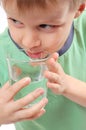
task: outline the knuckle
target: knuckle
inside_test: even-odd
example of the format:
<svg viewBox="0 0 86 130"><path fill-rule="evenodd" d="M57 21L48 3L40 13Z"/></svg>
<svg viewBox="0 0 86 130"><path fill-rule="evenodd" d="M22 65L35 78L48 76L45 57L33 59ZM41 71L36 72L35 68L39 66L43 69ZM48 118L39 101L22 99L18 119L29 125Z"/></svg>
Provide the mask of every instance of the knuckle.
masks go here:
<svg viewBox="0 0 86 130"><path fill-rule="evenodd" d="M22 107L26 105L26 100L22 99L21 101L20 99L19 106Z"/></svg>
<svg viewBox="0 0 86 130"><path fill-rule="evenodd" d="M12 95L14 95L16 93L16 89L14 87L10 87L8 90L8 92Z"/></svg>
<svg viewBox="0 0 86 130"><path fill-rule="evenodd" d="M34 100L39 96L33 92L29 95L32 102Z"/></svg>
<svg viewBox="0 0 86 130"><path fill-rule="evenodd" d="M32 101L36 99L44 93L44 90L40 88L34 91L29 94L30 98Z"/></svg>

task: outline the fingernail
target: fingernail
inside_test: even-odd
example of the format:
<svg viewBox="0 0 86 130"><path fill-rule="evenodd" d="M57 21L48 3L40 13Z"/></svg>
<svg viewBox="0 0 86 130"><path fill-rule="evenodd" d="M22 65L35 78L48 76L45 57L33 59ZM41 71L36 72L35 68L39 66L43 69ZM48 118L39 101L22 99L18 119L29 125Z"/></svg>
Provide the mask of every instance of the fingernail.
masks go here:
<svg viewBox="0 0 86 130"><path fill-rule="evenodd" d="M44 98L43 101L45 104L45 106L48 102L48 99L46 98Z"/></svg>
<svg viewBox="0 0 86 130"><path fill-rule="evenodd" d="M22 80L24 80L24 82L30 82L32 80L28 77L26 77Z"/></svg>
<svg viewBox="0 0 86 130"><path fill-rule="evenodd" d="M43 94L44 93L44 89L42 88L38 88L37 90L36 88L36 93Z"/></svg>

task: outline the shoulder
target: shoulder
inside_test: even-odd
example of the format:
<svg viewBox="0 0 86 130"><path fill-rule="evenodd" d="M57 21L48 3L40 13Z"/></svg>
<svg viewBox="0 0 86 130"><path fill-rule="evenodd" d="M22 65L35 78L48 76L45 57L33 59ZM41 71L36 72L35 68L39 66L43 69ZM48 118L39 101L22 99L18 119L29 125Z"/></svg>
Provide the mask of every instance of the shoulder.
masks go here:
<svg viewBox="0 0 86 130"><path fill-rule="evenodd" d="M3 54L5 50L9 50L12 49L13 45L14 45L13 42L10 37L8 32L8 28L6 28L4 32L0 34L0 55L2 52Z"/></svg>
<svg viewBox="0 0 86 130"><path fill-rule="evenodd" d="M2 45L5 46L3 45L8 43L9 40L10 42L10 40L8 32L8 29L6 28L4 32L0 34L0 46Z"/></svg>
<svg viewBox="0 0 86 130"><path fill-rule="evenodd" d="M4 63L7 51L12 49L13 43L9 35L8 30L9 29L5 29L5 31L4 32L0 34L0 64L2 61L4 65Z"/></svg>
<svg viewBox="0 0 86 130"><path fill-rule="evenodd" d="M82 14L77 18L74 20L74 28L79 29L77 30L81 29L82 31L82 29L86 31L86 10L84 10Z"/></svg>
<svg viewBox="0 0 86 130"><path fill-rule="evenodd" d="M86 51L86 10L84 10L82 14L80 15L82 16L80 16L74 20L74 35L76 40L74 41L78 40L76 41L80 44L77 45L81 44L79 45L82 46Z"/></svg>
<svg viewBox="0 0 86 130"><path fill-rule="evenodd" d="M0 87L9 79L7 77L8 73L6 60L6 56L5 58L6 55L5 53L7 48L8 46L9 48L9 42L10 40L8 32L8 29L7 29L2 33L0 35Z"/></svg>

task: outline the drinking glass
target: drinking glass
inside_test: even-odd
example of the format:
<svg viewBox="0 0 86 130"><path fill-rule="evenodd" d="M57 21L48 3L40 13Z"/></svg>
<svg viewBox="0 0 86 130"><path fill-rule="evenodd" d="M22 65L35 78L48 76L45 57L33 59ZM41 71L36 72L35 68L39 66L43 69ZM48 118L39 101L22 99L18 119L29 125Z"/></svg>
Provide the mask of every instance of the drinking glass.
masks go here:
<svg viewBox="0 0 86 130"><path fill-rule="evenodd" d="M47 96L47 89L46 84L47 80L43 77L44 72L47 68L45 63L49 57L49 54L46 54L44 57L43 55L39 58L32 58L28 57L24 50L22 49L18 49L17 51L15 50L11 52L8 52L6 57L8 68L9 76L9 80L11 85L23 78L26 77L30 77L31 79L31 83L22 89L16 94L15 99L16 100L17 100L25 96L31 92L38 88L43 88L44 90L44 94L41 96L37 98L37 99L27 106L28 107L33 105L34 104L39 102L42 98Z"/></svg>

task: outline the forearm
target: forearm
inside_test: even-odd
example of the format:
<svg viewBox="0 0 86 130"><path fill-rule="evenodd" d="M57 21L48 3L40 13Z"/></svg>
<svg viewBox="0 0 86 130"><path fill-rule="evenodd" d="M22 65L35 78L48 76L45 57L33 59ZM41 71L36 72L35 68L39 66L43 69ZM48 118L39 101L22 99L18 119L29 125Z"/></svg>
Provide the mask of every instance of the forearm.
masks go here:
<svg viewBox="0 0 86 130"><path fill-rule="evenodd" d="M76 79L68 75L66 75L67 82L67 86L65 91L64 91L63 95L73 101L81 105L82 106L86 107L86 83Z"/></svg>

